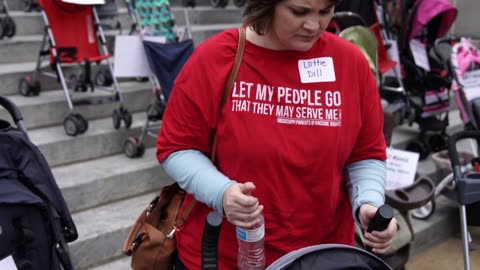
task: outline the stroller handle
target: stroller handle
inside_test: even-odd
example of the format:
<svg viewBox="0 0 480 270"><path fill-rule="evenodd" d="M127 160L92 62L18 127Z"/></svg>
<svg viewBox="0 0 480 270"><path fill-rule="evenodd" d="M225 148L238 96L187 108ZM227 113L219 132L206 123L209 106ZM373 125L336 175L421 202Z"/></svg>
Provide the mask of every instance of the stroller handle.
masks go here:
<svg viewBox="0 0 480 270"><path fill-rule="evenodd" d="M452 167L455 173L455 167L460 168L461 164L460 163L459 156L456 145L457 141L464 139L477 139L477 141L480 141L480 131L475 130L472 130L468 131L462 131L452 134L448 139L448 150L451 161Z"/></svg>
<svg viewBox="0 0 480 270"><path fill-rule="evenodd" d="M0 105L6 109L8 111L15 123L16 124L18 124L18 122L23 120L23 118L20 111L16 105L11 101L8 98L0 96Z"/></svg>
<svg viewBox="0 0 480 270"><path fill-rule="evenodd" d="M450 45L451 48L452 46L452 42L456 42L455 43L460 41L460 38L455 36L446 36L435 40L434 43L433 50L437 58L447 63L448 59L443 59L446 57L442 56L440 45L441 47L441 44L446 44Z"/></svg>

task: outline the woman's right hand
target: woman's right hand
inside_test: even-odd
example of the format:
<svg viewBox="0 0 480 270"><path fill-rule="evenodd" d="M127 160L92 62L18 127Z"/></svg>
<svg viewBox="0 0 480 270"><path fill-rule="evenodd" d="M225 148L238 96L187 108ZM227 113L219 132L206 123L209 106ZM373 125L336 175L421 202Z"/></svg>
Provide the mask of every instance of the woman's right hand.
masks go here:
<svg viewBox="0 0 480 270"><path fill-rule="evenodd" d="M236 183L228 187L223 194L223 209L228 221L234 225L245 228L253 227L260 222L260 215L263 209L263 205L259 205L258 198L252 196L251 194L255 189L255 185L249 181L245 183Z"/></svg>

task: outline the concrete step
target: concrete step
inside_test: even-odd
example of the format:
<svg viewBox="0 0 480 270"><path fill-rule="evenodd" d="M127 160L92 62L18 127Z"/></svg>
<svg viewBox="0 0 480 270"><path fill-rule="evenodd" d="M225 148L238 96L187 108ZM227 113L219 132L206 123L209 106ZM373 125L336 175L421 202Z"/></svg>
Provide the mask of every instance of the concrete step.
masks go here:
<svg viewBox="0 0 480 270"><path fill-rule="evenodd" d="M155 196L156 192L151 192L143 195L105 205L73 214L73 219L77 227L79 239L70 244L72 258L75 269L83 269L106 262L121 255L122 246L125 239L138 214L142 211Z"/></svg>
<svg viewBox="0 0 480 270"><path fill-rule="evenodd" d="M0 82L3 82L0 86L0 95L15 95L19 93L19 81L23 78L33 75L36 65L36 58L35 61L12 63L6 63L0 64ZM61 89L61 85L56 77L51 77L38 74L37 80L41 83L41 92L46 92L52 90L56 90ZM62 69L64 76L67 80L73 74L82 74L84 69L83 65L73 64L75 65L68 64L70 65L62 65ZM50 73L54 72L48 61L41 62L41 71ZM98 69L103 66L106 67L103 63L100 65L95 64L91 66L91 79L94 80ZM117 82L126 82L137 81L135 78L117 78Z"/></svg>
<svg viewBox="0 0 480 270"><path fill-rule="evenodd" d="M221 9L208 6L200 6L193 9L189 8L185 9L181 7L177 7L173 6L171 10L176 25L180 27L186 24L185 14L185 10L191 25L197 25L231 23L237 23L242 21L242 15L243 9L232 6ZM20 11L14 11L9 13L16 23L16 36L31 35L36 35L43 34L44 28L44 22L40 12L35 12L27 13ZM126 8L118 8L118 16L111 18L102 18L101 21L107 25L115 25L119 21L122 27L128 31L122 31L126 35L133 22ZM108 27L103 26L104 30L108 30Z"/></svg>
<svg viewBox="0 0 480 270"><path fill-rule="evenodd" d="M454 233L459 232L460 225L458 208L453 200L442 195L436 198L436 209L433 215L426 220L421 220L413 218L411 219L414 230L414 239L412 243L410 251L411 257L415 257L415 255L440 243L451 237Z"/></svg>
<svg viewBox="0 0 480 270"><path fill-rule="evenodd" d="M24 118L25 125L29 128L34 128L57 125L63 125L64 118L70 113L64 91L62 90L43 92L38 96L28 97L17 95L8 96L19 108ZM119 84L120 92L124 99L124 107L132 113L146 111L147 107L151 103L152 87L146 82L127 82ZM111 116L114 109L119 108L119 102L114 103L97 105L74 106L74 111L80 114L89 120ZM100 90L93 92L77 92L75 93L71 92L74 100L85 98L104 96L112 96L112 93ZM8 113L2 108L0 108L0 118L8 118Z"/></svg>
<svg viewBox="0 0 480 270"><path fill-rule="evenodd" d="M130 265L130 257L125 256L121 256L123 257L116 258L113 260L108 262L101 265L96 266L92 268L89 268L89 270L130 270L132 269Z"/></svg>
<svg viewBox="0 0 480 270"><path fill-rule="evenodd" d="M127 158L123 153L93 160L53 168L52 172L71 212L76 212L108 203L113 201L136 196L136 195L160 189L164 185L172 181L165 173L157 161L155 156L156 148L148 148L141 158L131 159Z"/></svg>
<svg viewBox="0 0 480 270"><path fill-rule="evenodd" d="M33 143L37 145L51 167L69 164L82 161L91 160L116 154L123 153L123 145L128 136L139 136L146 120L146 114L143 112L133 114L133 121L130 129L121 128L116 131L113 126L111 117L89 121L89 128L86 133L73 137L66 135L62 126L56 126L30 130L29 134ZM146 136L144 142L147 148L154 145L155 141L154 137Z"/></svg>
<svg viewBox="0 0 480 270"><path fill-rule="evenodd" d="M37 61L43 36L40 34L35 35L15 36L13 38L0 41L0 64L7 63L13 63ZM228 28L240 26L242 22L234 22L230 23L224 24L200 25L193 25L191 28L193 41L194 39L195 44L199 44L207 38L220 31ZM118 32L109 32L111 40ZM184 29L184 26L179 26L180 29ZM128 34L128 31L124 32Z"/></svg>

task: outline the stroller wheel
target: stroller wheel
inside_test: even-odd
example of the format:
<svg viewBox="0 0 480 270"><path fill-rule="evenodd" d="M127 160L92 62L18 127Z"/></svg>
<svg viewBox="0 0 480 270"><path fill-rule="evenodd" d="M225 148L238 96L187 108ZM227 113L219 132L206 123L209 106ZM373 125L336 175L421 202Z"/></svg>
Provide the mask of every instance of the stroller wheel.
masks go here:
<svg viewBox="0 0 480 270"><path fill-rule="evenodd" d="M446 140L444 136L440 134L432 134L428 139L428 145L431 150L431 152L438 152L443 150L447 148L447 145Z"/></svg>
<svg viewBox="0 0 480 270"><path fill-rule="evenodd" d="M145 148L144 144L140 142L138 138L134 137L130 137L125 141L124 146L124 152L128 158L134 158L142 156L145 150Z"/></svg>
<svg viewBox="0 0 480 270"><path fill-rule="evenodd" d="M36 96L40 94L41 88L40 82L36 80L32 82L32 78L31 77L28 77L20 79L19 84L19 93L23 96Z"/></svg>
<svg viewBox="0 0 480 270"><path fill-rule="evenodd" d="M121 122L122 118L120 111L118 109L114 109L112 115L113 125L115 129L119 129L120 127Z"/></svg>
<svg viewBox="0 0 480 270"><path fill-rule="evenodd" d="M33 7L33 0L23 0L23 10L26 12L28 12L32 11Z"/></svg>
<svg viewBox="0 0 480 270"><path fill-rule="evenodd" d="M72 114L73 117L77 119L80 124L79 126L78 133L78 134L82 134L86 132L88 129L88 123L87 119L86 119L80 114Z"/></svg>
<svg viewBox="0 0 480 270"><path fill-rule="evenodd" d="M16 27L15 23L11 17L10 16L6 16L3 21L3 25L5 26L5 36L9 38L13 37L15 35L16 31Z"/></svg>
<svg viewBox="0 0 480 270"><path fill-rule="evenodd" d="M196 5L196 1L194 0L182 0L181 2L184 7L190 7L194 8Z"/></svg>
<svg viewBox="0 0 480 270"><path fill-rule="evenodd" d="M5 27L4 19L2 18L0 18L0 40L3 39L3 38L5 35L6 30Z"/></svg>
<svg viewBox="0 0 480 270"><path fill-rule="evenodd" d="M435 209L435 202L433 199L421 207L411 210L411 212L412 216L417 219L424 220L428 219L434 213Z"/></svg>
<svg viewBox="0 0 480 270"><path fill-rule="evenodd" d="M219 8L219 7L221 8L225 7L228 3L228 0L210 0L211 5L214 7Z"/></svg>
<svg viewBox="0 0 480 270"><path fill-rule="evenodd" d="M127 112L129 111L125 109L122 112L122 117L124 121L125 125L126 128L130 128L132 123L132 117L131 113Z"/></svg>
<svg viewBox="0 0 480 270"><path fill-rule="evenodd" d="M419 153L419 159L421 160L425 159L428 155L429 153L429 149L427 144L422 141L417 139L418 140L414 140L407 144L406 149L408 151Z"/></svg>
<svg viewBox="0 0 480 270"><path fill-rule="evenodd" d="M112 74L108 68L102 66L97 72L95 78L95 85L100 86L110 86L113 82Z"/></svg>
<svg viewBox="0 0 480 270"><path fill-rule="evenodd" d="M75 136L79 134L81 132L79 132L82 127L81 119L80 121L74 114L70 114L72 115L69 115L65 118L63 123L66 134L70 136Z"/></svg>
<svg viewBox="0 0 480 270"><path fill-rule="evenodd" d="M246 1L247 0L233 0L233 4L238 7L243 7Z"/></svg>

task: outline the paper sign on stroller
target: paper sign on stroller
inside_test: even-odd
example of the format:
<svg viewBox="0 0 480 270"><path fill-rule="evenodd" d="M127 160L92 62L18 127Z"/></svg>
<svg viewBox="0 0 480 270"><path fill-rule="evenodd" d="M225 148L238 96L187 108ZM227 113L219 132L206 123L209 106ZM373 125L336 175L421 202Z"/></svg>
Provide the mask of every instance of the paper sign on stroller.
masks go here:
<svg viewBox="0 0 480 270"><path fill-rule="evenodd" d="M17 270L17 268L13 259L12 256L9 256L2 260L0 260L0 270Z"/></svg>
<svg viewBox="0 0 480 270"><path fill-rule="evenodd" d="M140 36L135 35L129 36L123 36L117 35L115 39L114 68L114 76L119 78L122 77L147 77L153 74L148 63L147 57L143 46L143 42Z"/></svg>
<svg viewBox="0 0 480 270"><path fill-rule="evenodd" d="M391 148L387 148L387 157L386 166L387 170L386 175L386 189L391 190L401 188L409 185L414 182L416 170L419 158L419 154L414 152L405 151Z"/></svg>
<svg viewBox="0 0 480 270"><path fill-rule="evenodd" d="M430 71L430 65L427 53L426 45L417 40L413 39L410 42L410 46L411 50L415 63L417 66L422 68L426 71Z"/></svg>

